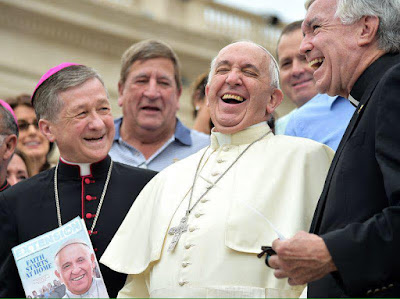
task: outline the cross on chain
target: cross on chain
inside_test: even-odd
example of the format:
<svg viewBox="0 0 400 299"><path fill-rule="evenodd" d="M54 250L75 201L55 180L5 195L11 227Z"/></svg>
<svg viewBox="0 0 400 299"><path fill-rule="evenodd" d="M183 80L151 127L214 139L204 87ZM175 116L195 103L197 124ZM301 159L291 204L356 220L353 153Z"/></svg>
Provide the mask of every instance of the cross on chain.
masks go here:
<svg viewBox="0 0 400 299"><path fill-rule="evenodd" d="M170 252L173 251L180 238L183 233L187 231L188 227L187 220L188 222L188 215L185 215L181 220L178 226L174 227L173 227L167 232L171 235L174 235L172 240L168 248L169 253Z"/></svg>

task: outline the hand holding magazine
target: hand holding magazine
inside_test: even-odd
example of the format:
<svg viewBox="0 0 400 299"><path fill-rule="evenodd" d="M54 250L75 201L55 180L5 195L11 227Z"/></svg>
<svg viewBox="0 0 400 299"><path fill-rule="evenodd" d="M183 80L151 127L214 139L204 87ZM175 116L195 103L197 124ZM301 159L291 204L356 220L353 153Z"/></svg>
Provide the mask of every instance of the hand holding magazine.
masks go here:
<svg viewBox="0 0 400 299"><path fill-rule="evenodd" d="M13 254L24 289L27 298L109 298L93 249L84 221L79 217L77 217L60 227L17 246L12 249Z"/></svg>

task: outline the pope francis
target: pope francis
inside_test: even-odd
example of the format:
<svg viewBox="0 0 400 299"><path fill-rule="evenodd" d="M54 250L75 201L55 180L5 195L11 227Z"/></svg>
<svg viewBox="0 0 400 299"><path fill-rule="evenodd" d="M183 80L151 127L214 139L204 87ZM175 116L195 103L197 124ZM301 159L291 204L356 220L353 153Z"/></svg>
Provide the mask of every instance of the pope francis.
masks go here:
<svg viewBox="0 0 400 299"><path fill-rule="evenodd" d="M224 47L212 62L206 91L211 117L215 127L212 133L210 146L191 156L172 165L157 175L142 191L101 259L102 263L115 270L129 275L125 284L118 297L248 297L255 298L278 297L298 297L305 286L291 286L285 281L279 281L274 277L272 269L267 268L263 260L256 258L262 245L270 245L277 236L276 231L282 236L290 237L300 230L308 230L333 154L332 150L326 146L307 139L284 136L274 136L266 122L277 106L281 103L283 96L279 88L277 64L269 52L253 42L237 42Z"/></svg>

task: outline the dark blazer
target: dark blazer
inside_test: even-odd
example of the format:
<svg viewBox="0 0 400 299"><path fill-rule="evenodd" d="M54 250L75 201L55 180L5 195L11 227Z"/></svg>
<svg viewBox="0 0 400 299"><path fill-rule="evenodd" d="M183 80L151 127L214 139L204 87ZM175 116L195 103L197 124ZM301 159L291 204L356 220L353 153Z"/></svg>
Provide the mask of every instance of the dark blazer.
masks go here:
<svg viewBox="0 0 400 299"><path fill-rule="evenodd" d="M25 297L23 289L11 251L13 247L58 227L54 191L54 168L43 172L0 193L0 297ZM111 177L103 204L91 239L98 261L104 252L137 196L145 185L156 173L152 171L137 168L114 162ZM88 177L80 177L79 167L60 162L58 172L58 187L62 220L63 224L78 216L83 218L89 231L94 218L88 218L86 213L95 214L97 209L108 171L111 160L108 156L107 158L91 166L92 175ZM100 263L100 268L110 297L115 297L124 284L127 276L113 271Z"/></svg>
<svg viewBox="0 0 400 299"><path fill-rule="evenodd" d="M340 144L328 173L324 188L317 207L311 227L311 232L320 235L324 240L338 270L308 285L308 297L339 297L343 296L362 297L371 296L400 297L400 54L385 54L367 68L357 81L350 94L359 103Z"/></svg>

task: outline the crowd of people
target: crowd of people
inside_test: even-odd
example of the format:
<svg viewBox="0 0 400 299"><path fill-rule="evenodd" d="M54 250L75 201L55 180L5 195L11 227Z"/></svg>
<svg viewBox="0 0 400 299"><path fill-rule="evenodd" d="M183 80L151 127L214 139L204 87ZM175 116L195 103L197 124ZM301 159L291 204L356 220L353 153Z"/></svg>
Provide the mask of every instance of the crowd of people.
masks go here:
<svg viewBox="0 0 400 299"><path fill-rule="evenodd" d="M40 289L36 290L33 290L31 295L25 296L28 298L62 298L65 294L65 289L66 291L65 285L60 282L59 280L55 279L54 278L53 283L47 283L47 285L43 285Z"/></svg>
<svg viewBox="0 0 400 299"><path fill-rule="evenodd" d="M186 127L177 117L182 89L179 58L170 46L159 40L145 40L134 44L122 54L117 103L122 107L122 117L113 119L107 90L100 74L89 66L67 62L54 66L41 77L31 95L23 94L0 101L0 237L3 243L0 249L0 297L26 297L11 250L15 246L52 230L79 216L84 220L95 252L89 252L87 243L71 242L62 247L56 254L56 281L29 296L33 298L76 297L207 297L217 298L315 297L400 297L399 260L397 256L400 249L400 139L397 134L400 87L400 2L396 0L307 0L304 20L291 23L283 29L276 48L276 58L262 46L251 41L237 41L223 47L210 63L210 68L192 83L193 128ZM275 111L285 97L298 107L286 116L277 118ZM62 268L60 260L70 260L75 252L82 252L82 263L71 262L68 269ZM105 289L94 272L99 270L104 280ZM70 272L78 273L71 284Z"/></svg>

